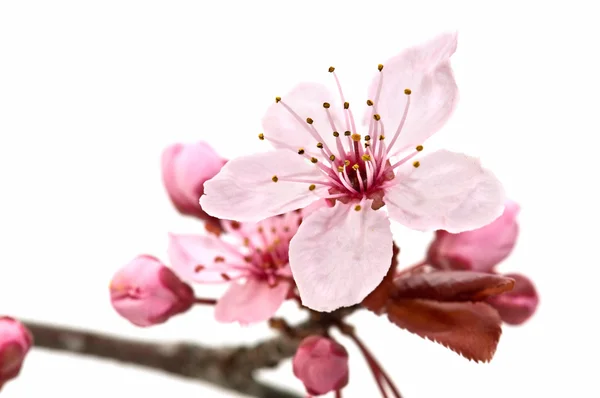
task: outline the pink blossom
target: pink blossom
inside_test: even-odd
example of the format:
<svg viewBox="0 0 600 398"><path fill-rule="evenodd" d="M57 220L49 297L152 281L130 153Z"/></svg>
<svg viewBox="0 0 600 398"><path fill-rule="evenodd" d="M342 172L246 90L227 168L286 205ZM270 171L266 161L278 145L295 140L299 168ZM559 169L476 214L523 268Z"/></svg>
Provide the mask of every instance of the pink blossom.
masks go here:
<svg viewBox="0 0 600 398"><path fill-rule="evenodd" d="M519 274L510 273L503 276L511 278L515 280L515 285L512 291L507 292L500 295L491 297L487 300L498 312L505 323L512 325L519 325L524 323L531 318L535 312L539 303L539 297L534 284L529 278Z"/></svg>
<svg viewBox="0 0 600 398"><path fill-rule="evenodd" d="M215 310L215 316L218 322L237 322L244 324L263 321L271 317L278 309L286 298L292 286L288 255L290 241L298 229L303 217L303 212L293 212L265 219L257 224L223 220L222 225L228 233L219 237L212 235L170 235L169 254L173 269L184 279L201 283L214 283L231 282L227 292L218 300Z"/></svg>
<svg viewBox="0 0 600 398"><path fill-rule="evenodd" d="M339 390L346 386L349 378L348 357L348 353L344 347L331 339L319 336L309 336L301 342L293 359L293 371L295 376L302 381L308 393L312 395L322 395L332 391Z"/></svg>
<svg viewBox="0 0 600 398"><path fill-rule="evenodd" d="M115 274L110 285L111 302L117 313L135 325L142 327L150 326L166 322L170 317L186 311L191 307L195 300L192 288L183 282L168 268L156 258L148 255L141 255L134 259Z"/></svg>
<svg viewBox="0 0 600 398"><path fill-rule="evenodd" d="M460 269L484 272L492 272L493 268L507 257L512 252L517 240L519 228L517 218L520 208L516 202L506 201L504 213L491 223L480 228L455 234L442 230L436 231L436 237L428 251L428 263L442 269Z"/></svg>
<svg viewBox="0 0 600 398"><path fill-rule="evenodd" d="M329 311L359 303L380 283L390 266L392 254L392 235L388 217L408 227L422 231L442 229L452 232L471 230L490 223L502 213L504 200L503 187L493 174L482 167L478 159L463 154L442 150L421 157L422 143L441 128L453 112L458 99L458 91L450 65L450 58L456 48L457 34L444 34L422 45L408 49L378 67L379 72L371 84L364 118L366 135L358 133L350 105L346 101L333 67L329 69L336 81L343 106L336 106L333 97L323 85L308 83L301 84L271 106L263 119L264 132L258 138L269 141L276 150L233 159L212 179L205 184L205 195L201 197L202 208L215 217L245 221L255 221L306 206L325 197L332 206L320 209L307 217L290 244L290 264L303 304L314 310ZM380 210L385 205L388 212Z"/></svg>
<svg viewBox="0 0 600 398"><path fill-rule="evenodd" d="M32 335L23 324L12 318L4 316L0 318L0 389L8 381L18 376L25 358L33 343Z"/></svg>
<svg viewBox="0 0 600 398"><path fill-rule="evenodd" d="M180 213L197 217L209 221L213 219L203 211L199 203L199 199L204 191L204 182L215 176L227 161L219 156L213 148L203 141L192 144L176 143L166 148L163 152L161 162L163 183L172 202Z"/></svg>

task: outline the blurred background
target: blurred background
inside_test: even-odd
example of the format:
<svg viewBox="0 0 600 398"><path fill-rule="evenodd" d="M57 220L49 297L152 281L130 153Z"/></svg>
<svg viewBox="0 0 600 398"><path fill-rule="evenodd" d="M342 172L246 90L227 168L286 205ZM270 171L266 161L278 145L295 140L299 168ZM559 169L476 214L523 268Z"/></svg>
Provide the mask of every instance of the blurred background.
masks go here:
<svg viewBox="0 0 600 398"><path fill-rule="evenodd" d="M168 200L160 178L160 153L170 143L206 140L225 158L266 149L267 144L256 139L263 114L276 95L282 95L300 80L334 83L326 68L333 64L350 101L363 104L376 66L403 49L448 30L459 30L459 47L452 60L461 95L457 111L446 127L428 144L478 155L504 182L509 196L521 204L521 235L514 253L498 269L503 272L517 271L534 279L542 299L535 318L521 327L505 327L495 358L488 364L476 364L362 311L350 317L359 333L389 371L406 398L463 397L599 396L593 364L600 352L596 329L598 260L596 242L598 217L598 113L600 81L597 39L600 35L592 2L346 1L216 1L0 1L0 314L152 340L189 340L215 345L251 342L274 334L264 325L245 327L215 323L211 308L199 307L158 327L138 329L117 315L109 304L108 285L114 271L140 253L153 254L166 261L167 232L201 232L200 222L180 216ZM26 360L21 376L2 391L5 398L37 397L47 393L76 398L93 388L94 395L127 396L164 393L208 397L236 396L198 383L122 365L35 349ZM350 343L351 380L344 397L376 397L377 390L358 351ZM432 236L394 226L395 239L402 248L401 267L420 260ZM289 361L261 376L301 392L302 383L294 378ZM299 319L295 304L286 304L279 313L293 321ZM217 295L224 287L199 288L203 296Z"/></svg>

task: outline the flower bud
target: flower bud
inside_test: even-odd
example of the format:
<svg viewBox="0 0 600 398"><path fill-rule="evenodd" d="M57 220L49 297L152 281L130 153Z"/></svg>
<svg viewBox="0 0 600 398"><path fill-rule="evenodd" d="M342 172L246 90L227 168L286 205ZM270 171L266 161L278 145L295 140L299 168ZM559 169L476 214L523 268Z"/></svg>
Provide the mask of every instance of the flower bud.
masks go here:
<svg viewBox="0 0 600 398"><path fill-rule="evenodd" d="M22 366L25 357L32 345L33 341L31 334L21 322L9 317L0 317L0 388L8 381L18 376Z"/></svg>
<svg viewBox="0 0 600 398"><path fill-rule="evenodd" d="M137 326L146 327L166 322L170 317L186 311L191 307L195 300L194 293L191 287L179 279L173 272L154 257L146 255L142 255L137 257L115 274L110 285L111 302L115 310L122 316Z"/></svg>
<svg viewBox="0 0 600 398"><path fill-rule="evenodd" d="M348 363L348 353L344 347L331 339L319 336L309 336L301 342L293 359L293 371L295 376L302 381L308 393L312 395L322 395L332 391L339 390L347 385L349 376Z"/></svg>
<svg viewBox="0 0 600 398"><path fill-rule="evenodd" d="M491 223L478 229L455 234L440 230L436 232L436 236L428 251L428 263L441 269L470 270L482 272L491 272L493 268L510 254L515 245L519 228L516 218L519 212L519 206L514 202L510 201L505 204L505 209L502 215Z"/></svg>
<svg viewBox="0 0 600 398"><path fill-rule="evenodd" d="M520 274L506 274L505 276L515 280L515 285L513 290L488 299L488 303L492 305L498 312L505 323L512 325L520 325L527 321L535 312L539 303L539 299L537 291L534 285L530 279Z"/></svg>
<svg viewBox="0 0 600 398"><path fill-rule="evenodd" d="M215 219L204 212L198 202L204 191L204 183L215 176L227 161L219 156L207 143L201 141L193 144L174 144L163 150L161 162L163 183L172 202L180 213L197 217L215 223Z"/></svg>

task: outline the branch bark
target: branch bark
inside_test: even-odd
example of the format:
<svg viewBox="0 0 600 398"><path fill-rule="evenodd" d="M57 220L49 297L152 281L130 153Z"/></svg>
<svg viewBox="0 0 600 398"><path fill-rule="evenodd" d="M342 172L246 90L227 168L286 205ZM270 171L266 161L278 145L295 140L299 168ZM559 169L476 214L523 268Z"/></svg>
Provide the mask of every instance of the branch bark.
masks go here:
<svg viewBox="0 0 600 398"><path fill-rule="evenodd" d="M282 361L293 356L302 338L311 334L320 334L344 317L354 311L358 307L350 307L328 314L312 313L309 320L295 327L288 328L278 337L250 346L211 348L193 343L159 343L138 341L79 329L75 329L30 321L21 320L33 334L35 347L72 353L128 363L216 385L225 389L260 398L300 398L300 395L256 380L254 373L258 369L275 367Z"/></svg>

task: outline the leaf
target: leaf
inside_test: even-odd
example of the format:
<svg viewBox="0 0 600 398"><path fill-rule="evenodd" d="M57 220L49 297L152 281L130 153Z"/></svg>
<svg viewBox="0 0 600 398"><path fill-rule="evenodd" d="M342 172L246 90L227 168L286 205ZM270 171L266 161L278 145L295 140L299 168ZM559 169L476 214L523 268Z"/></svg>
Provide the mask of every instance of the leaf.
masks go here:
<svg viewBox="0 0 600 398"><path fill-rule="evenodd" d="M390 268L382 281L362 302L362 306L379 315L385 311L385 307L390 295L395 288L393 279L396 273L396 270L398 263L397 257L400 251L394 242L393 247L393 254Z"/></svg>
<svg viewBox="0 0 600 398"><path fill-rule="evenodd" d="M389 320L398 326L422 337L429 339L446 347L470 360L487 362L491 360L496 350L501 333L501 320L498 312L486 303L454 302L440 302L431 300L415 299L401 299L388 302L387 308Z"/></svg>
<svg viewBox="0 0 600 398"><path fill-rule="evenodd" d="M393 297L409 299L418 298L449 302L472 301L481 301L488 297L512 290L515 280L504 276L493 274L468 271L438 271L424 274L418 274L395 280L394 283L396 287Z"/></svg>

